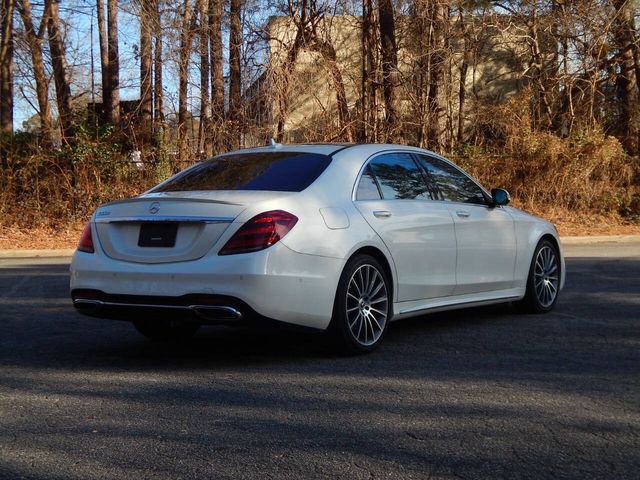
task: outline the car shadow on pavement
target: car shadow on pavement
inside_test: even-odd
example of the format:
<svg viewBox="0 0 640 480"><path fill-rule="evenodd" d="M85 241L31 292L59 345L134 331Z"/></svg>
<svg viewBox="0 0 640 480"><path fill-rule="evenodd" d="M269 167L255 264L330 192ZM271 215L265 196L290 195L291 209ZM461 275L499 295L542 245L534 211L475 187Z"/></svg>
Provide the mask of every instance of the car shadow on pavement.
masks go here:
<svg viewBox="0 0 640 480"><path fill-rule="evenodd" d="M491 359L494 363L509 360L516 363L510 368L534 368L538 363L552 371L554 359L561 360L563 370L573 365L578 373L592 362L594 344L607 343L606 352L613 358L626 358L625 339L637 339L635 315L640 287L640 260L595 260L586 259L570 259L569 279L555 312L545 315L519 315L509 304L431 314L391 323L387 337L378 351L361 357L345 357L331 347L326 335L303 333L285 328L252 329L204 326L192 340L180 343L155 343L144 339L126 322L93 319L76 314L68 298L65 265L35 265L25 269L11 268L0 269L0 287L11 293L0 297L3 321L0 325L0 365L55 368L96 368L151 369L174 368L203 370L248 365L294 366L298 363L332 361L355 365L385 360L391 366L402 363L404 372L411 367L424 368L420 361L447 360L454 363L465 357L473 364L479 363L476 357ZM615 345L622 350L617 355Z"/></svg>
<svg viewBox="0 0 640 480"><path fill-rule="evenodd" d="M640 329L637 322L640 261L569 259L569 280L555 312L547 315L520 315L507 305L439 313L393 323L382 347L370 355L344 357L329 349L320 336L279 329L260 331L219 327L204 328L189 343L159 344L143 339L128 323L86 318L73 312L61 267L35 271L52 274L19 279L20 271L0 277L0 290L13 293L0 297L0 412L9 412L0 419L0 476L22 477L27 460L42 468L39 478L215 478L243 478L260 470L282 478L368 478L373 475L394 478L425 478L429 473L444 478L635 478L639 464Z"/></svg>

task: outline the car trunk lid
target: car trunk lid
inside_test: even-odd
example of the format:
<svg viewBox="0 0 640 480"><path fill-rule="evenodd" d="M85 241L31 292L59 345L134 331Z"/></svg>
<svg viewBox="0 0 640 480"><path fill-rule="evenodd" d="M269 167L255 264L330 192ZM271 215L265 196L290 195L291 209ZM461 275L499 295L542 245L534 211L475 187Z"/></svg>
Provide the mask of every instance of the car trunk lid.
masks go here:
<svg viewBox="0 0 640 480"><path fill-rule="evenodd" d="M288 193L270 192L217 191L215 192L174 192L158 194L147 194L136 198L113 202L99 208L94 215L94 222L98 239L105 253L112 258L130 262L154 264L195 260L205 255L220 238L237 216L253 203L273 199Z"/></svg>

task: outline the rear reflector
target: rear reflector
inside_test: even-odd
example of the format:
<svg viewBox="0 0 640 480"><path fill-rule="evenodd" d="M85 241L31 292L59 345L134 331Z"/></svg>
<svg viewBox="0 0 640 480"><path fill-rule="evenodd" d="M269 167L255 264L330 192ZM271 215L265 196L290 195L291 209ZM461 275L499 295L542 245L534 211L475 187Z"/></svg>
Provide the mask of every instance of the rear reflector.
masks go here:
<svg viewBox="0 0 640 480"><path fill-rule="evenodd" d="M265 249L276 243L289 232L298 221L297 217L287 212L280 210L275 210L262 213L254 217L244 224L227 242L219 252L219 255L227 255L253 252Z"/></svg>
<svg viewBox="0 0 640 480"><path fill-rule="evenodd" d="M77 250L88 253L94 253L94 245L92 239L92 235L90 222L87 222L84 228L78 245Z"/></svg>

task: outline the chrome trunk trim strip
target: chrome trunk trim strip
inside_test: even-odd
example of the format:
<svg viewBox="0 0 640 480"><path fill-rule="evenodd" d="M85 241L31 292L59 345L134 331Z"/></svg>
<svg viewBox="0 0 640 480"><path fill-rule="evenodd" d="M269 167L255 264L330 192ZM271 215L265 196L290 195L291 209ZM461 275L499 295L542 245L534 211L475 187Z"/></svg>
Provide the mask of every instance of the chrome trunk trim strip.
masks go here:
<svg viewBox="0 0 640 480"><path fill-rule="evenodd" d="M215 217L193 216L153 216L140 216L118 217L98 217L94 219L95 223L133 223L156 222L197 223L215 224L224 223L232 223L235 217Z"/></svg>

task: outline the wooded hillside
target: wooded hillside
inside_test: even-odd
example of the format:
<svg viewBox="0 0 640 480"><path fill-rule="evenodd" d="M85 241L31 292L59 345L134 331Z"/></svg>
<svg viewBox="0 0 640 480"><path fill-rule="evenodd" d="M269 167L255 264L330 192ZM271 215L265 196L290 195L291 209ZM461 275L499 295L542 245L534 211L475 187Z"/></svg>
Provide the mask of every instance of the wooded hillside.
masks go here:
<svg viewBox="0 0 640 480"><path fill-rule="evenodd" d="M265 144L270 136L284 142L399 142L425 147L450 156L489 186L508 187L518 204L542 214L550 210L565 215L588 212L636 224L640 216L640 40L637 29L638 7L634 0L535 0L517 1L365 0L332 2L317 0L0 0L0 224L26 227L44 224L62 225L83 220L98 203L141 192L176 171L200 159L233 148Z"/></svg>

